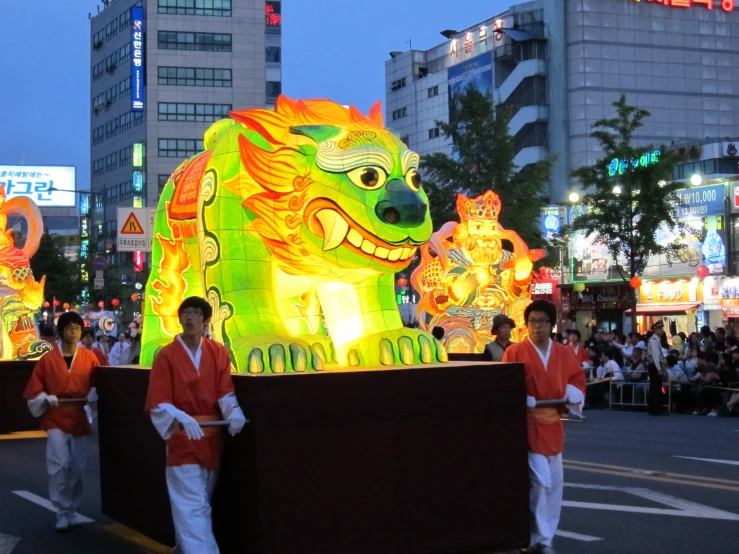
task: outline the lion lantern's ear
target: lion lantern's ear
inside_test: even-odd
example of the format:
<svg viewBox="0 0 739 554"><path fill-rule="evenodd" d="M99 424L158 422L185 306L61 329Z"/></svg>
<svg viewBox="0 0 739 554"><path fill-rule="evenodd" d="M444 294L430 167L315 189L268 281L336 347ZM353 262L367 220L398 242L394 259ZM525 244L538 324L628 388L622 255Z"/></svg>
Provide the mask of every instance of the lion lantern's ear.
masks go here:
<svg viewBox="0 0 739 554"><path fill-rule="evenodd" d="M290 133L305 136L313 140L317 144L327 140L338 134L341 130L337 127L326 125L306 125L302 126L294 126L290 127Z"/></svg>

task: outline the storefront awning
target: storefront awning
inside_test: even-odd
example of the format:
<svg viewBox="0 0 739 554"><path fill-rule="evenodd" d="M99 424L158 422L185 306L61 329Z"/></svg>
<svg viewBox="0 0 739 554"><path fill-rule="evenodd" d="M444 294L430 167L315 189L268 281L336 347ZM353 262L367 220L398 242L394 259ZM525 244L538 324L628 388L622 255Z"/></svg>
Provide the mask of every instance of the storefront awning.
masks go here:
<svg viewBox="0 0 739 554"><path fill-rule="evenodd" d="M637 305L636 311L637 315L677 315L684 314L699 307L700 303L657 303L655 304L651 304ZM630 309L624 312L626 316L632 314Z"/></svg>

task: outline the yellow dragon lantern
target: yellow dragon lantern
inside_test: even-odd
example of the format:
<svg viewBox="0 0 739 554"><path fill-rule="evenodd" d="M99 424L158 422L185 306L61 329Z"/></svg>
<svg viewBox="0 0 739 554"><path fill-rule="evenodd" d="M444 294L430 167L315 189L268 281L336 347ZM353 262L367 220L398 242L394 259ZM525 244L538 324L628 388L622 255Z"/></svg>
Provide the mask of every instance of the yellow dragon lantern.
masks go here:
<svg viewBox="0 0 739 554"><path fill-rule="evenodd" d="M505 314L516 322L512 340L521 340L525 331L523 315L525 307L531 302L529 288L534 262L546 255L544 250L530 250L515 231L504 229L497 221L502 207L499 196L492 190L478 197L470 199L460 193L457 198L456 206L461 223L447 222L421 249L421 263L411 276L411 283L421 296L418 306L418 320L428 329L439 326L445 329L444 345L448 352L482 352L486 344L494 338L491 332L493 318L499 314ZM505 249L509 243L513 250Z"/></svg>
<svg viewBox="0 0 739 554"><path fill-rule="evenodd" d="M51 348L49 344L40 340L34 318L34 313L42 306L45 276L39 282L35 281L30 266L30 257L37 251L43 230L41 215L35 203L26 197L15 197L6 201L4 186L0 186L0 312L2 319L2 338L0 342L0 359L35 360ZM6 229L8 214L18 215L26 220L28 232L24 246L20 249L15 247L12 229Z"/></svg>

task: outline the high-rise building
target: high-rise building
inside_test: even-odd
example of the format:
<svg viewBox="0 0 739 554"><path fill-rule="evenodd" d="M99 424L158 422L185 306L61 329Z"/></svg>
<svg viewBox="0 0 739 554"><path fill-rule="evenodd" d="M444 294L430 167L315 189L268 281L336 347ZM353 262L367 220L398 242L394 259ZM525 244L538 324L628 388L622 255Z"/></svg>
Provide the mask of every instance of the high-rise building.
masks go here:
<svg viewBox="0 0 739 554"><path fill-rule="evenodd" d="M131 269L133 256L115 253L118 207L155 207L167 178L182 161L203 149L203 135L211 123L226 117L229 110L271 106L281 91L281 1L275 0L108 0L101 11L91 19L91 172L92 250L106 254L124 273Z"/></svg>
<svg viewBox="0 0 739 554"><path fill-rule="evenodd" d="M521 168L550 154L556 155L547 198L553 203L564 203L576 184L569 175L574 168L593 164L600 156L597 142L589 136L594 122L615 113L612 103L625 93L628 103L647 109L652 115L634 135L635 145L720 142L739 133L739 12L734 0L536 0L519 4L468 29L443 31L446 41L430 49L393 52L386 64L387 122L417 153L450 152L450 144L441 136L435 120L449 121L455 93L470 85L490 94L496 104L509 107L513 114L510 125L516 153L515 163Z"/></svg>

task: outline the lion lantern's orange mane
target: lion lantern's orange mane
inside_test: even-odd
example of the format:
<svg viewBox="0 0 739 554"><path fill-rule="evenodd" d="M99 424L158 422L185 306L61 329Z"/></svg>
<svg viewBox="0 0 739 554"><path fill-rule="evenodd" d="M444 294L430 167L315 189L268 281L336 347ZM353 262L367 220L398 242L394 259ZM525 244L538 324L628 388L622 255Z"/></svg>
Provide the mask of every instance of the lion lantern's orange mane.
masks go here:
<svg viewBox="0 0 739 554"><path fill-rule="evenodd" d="M376 103L366 117L353 106L347 108L327 100L292 100L284 96L279 96L274 110L257 109L230 112L229 116L238 123L259 135L271 148L265 150L243 134L238 136L240 156L243 168L236 179L226 182L224 186L244 199L243 205L258 216L252 223L252 229L260 235L264 244L281 263L282 269L291 274L314 274L327 270L322 265L308 259L309 253L303 246L300 231L308 189L311 184L312 158L306 157L298 147L303 144L313 144L309 138L290 133L290 127L316 125L333 126L347 131L340 143L350 141L354 134L369 131L385 133L380 103Z"/></svg>

